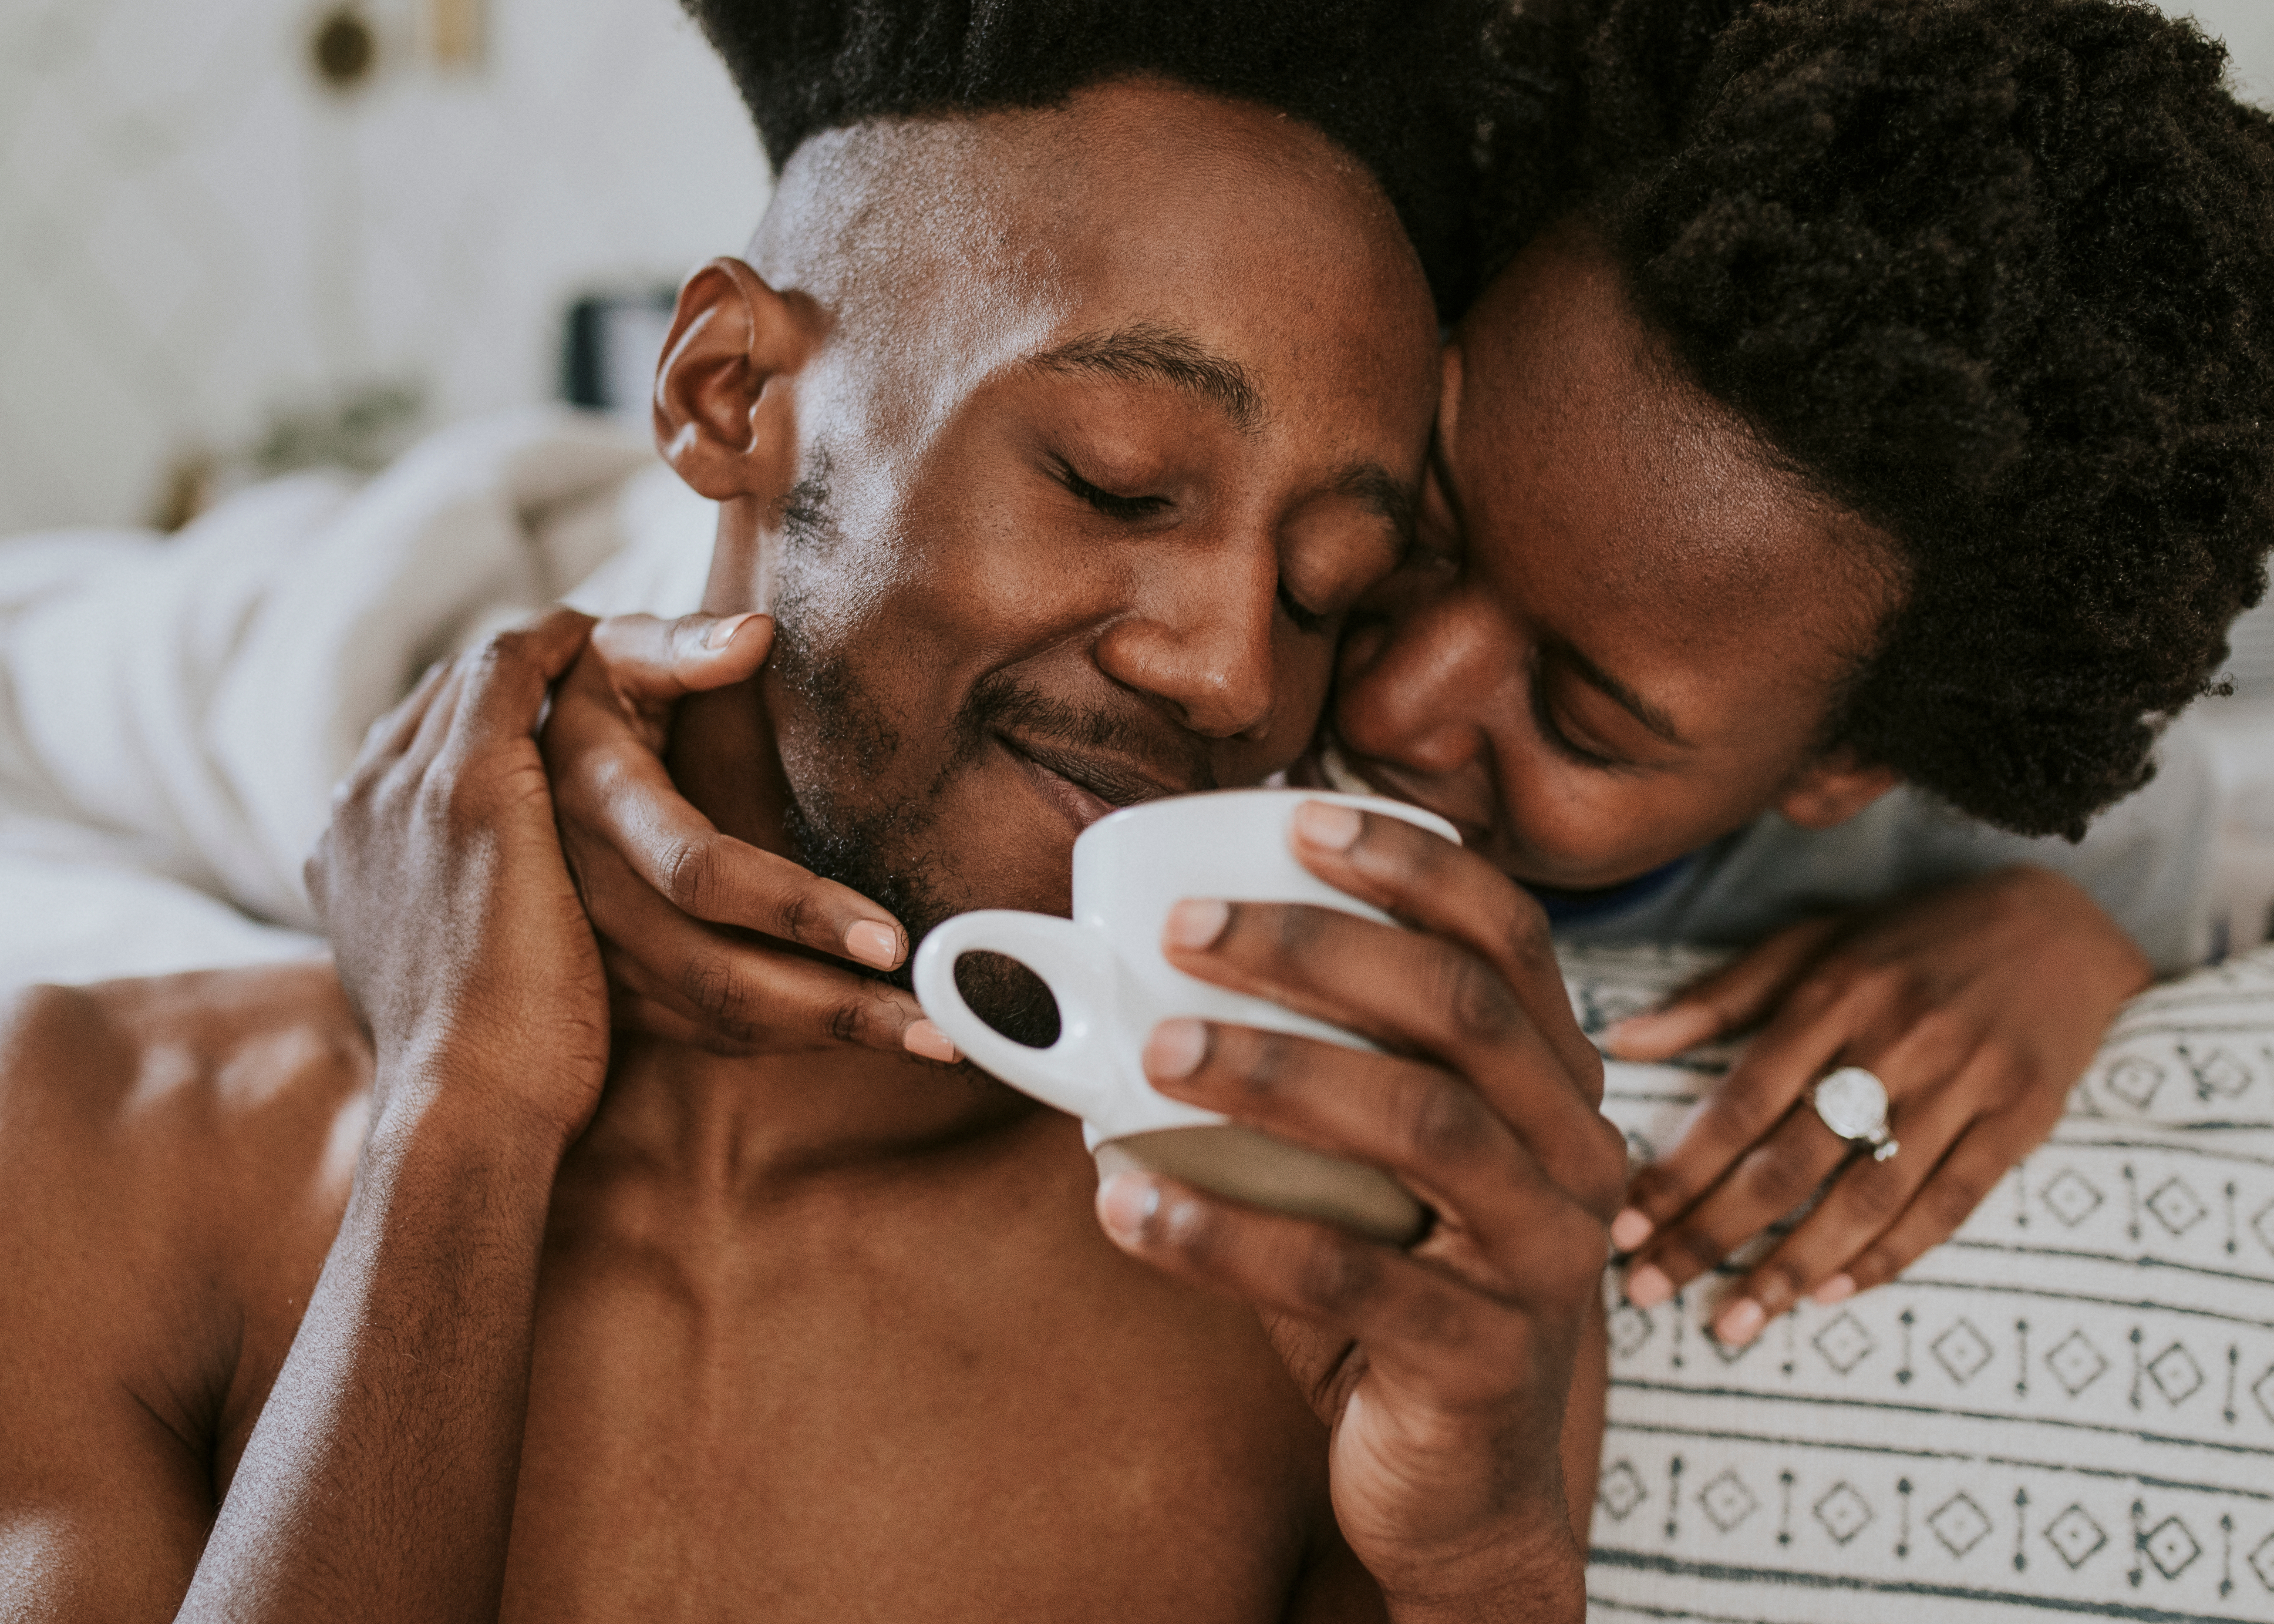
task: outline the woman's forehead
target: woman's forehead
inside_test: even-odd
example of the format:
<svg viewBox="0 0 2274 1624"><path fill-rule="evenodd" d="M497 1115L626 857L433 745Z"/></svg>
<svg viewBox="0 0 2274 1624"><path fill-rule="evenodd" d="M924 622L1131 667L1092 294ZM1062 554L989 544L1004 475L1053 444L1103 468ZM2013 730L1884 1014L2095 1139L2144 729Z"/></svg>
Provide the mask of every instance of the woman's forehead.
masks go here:
<svg viewBox="0 0 2274 1624"><path fill-rule="evenodd" d="M1565 237L1520 255L1463 326L1459 398L1447 462L1472 566L1514 600L1509 606L1593 652L1608 666L1709 662L1721 672L1712 688L1834 683L1870 647L1897 597L1889 538L1813 490L1764 445L1744 419L1690 385L1641 323L1604 256L1587 240Z"/></svg>

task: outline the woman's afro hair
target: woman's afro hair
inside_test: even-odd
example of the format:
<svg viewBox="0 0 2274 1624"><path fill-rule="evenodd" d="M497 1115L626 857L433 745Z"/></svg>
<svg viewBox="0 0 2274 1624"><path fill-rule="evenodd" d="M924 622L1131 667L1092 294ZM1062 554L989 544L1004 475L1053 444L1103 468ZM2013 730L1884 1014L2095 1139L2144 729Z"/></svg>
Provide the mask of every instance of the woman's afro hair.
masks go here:
<svg viewBox="0 0 2274 1624"><path fill-rule="evenodd" d="M2274 526L2269 428L2274 425L2274 122L2223 89L2224 49L2189 24L2125 0L1528 0L1500 33L1501 100L1490 138L1478 271L1488 274L1550 222L1583 216L1610 240L1638 310L1704 389L1742 413L1788 466L1894 538L1902 598L1836 706L1824 742L1891 769L1964 812L2019 832L2081 837L2090 816L2146 781L2156 728L2218 679L2232 620L2262 597Z"/></svg>
<svg viewBox="0 0 2274 1624"><path fill-rule="evenodd" d="M1488 80L1485 40L1502 10L1493 0L682 0L727 65L777 170L809 135L877 118L942 116L1057 105L1083 87L1124 75L1149 74L1289 113L1325 133L1367 167L1397 208L1443 303L1450 267L1469 266L1475 144Z"/></svg>

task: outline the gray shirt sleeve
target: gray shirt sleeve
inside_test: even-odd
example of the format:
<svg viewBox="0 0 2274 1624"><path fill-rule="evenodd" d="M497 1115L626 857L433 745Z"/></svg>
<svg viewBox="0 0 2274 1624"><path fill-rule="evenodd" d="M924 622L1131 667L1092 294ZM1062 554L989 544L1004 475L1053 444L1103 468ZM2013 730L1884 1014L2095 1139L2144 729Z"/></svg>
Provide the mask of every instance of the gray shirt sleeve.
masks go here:
<svg viewBox="0 0 2274 1624"><path fill-rule="evenodd" d="M2183 718L2168 729L2158 748L2158 773L2147 787L2101 815L2081 844L2010 835L1962 816L1920 793L1899 787L1842 825L1825 831L1803 831L1773 813L1702 852L1688 871L1666 889L1629 907L1561 924L1556 936L1571 944L1683 943L1737 947L1811 914L1871 904L2017 864L2030 863L2066 876L2092 895L2166 976L2201 964L2210 952L2210 883L2218 802L2210 754L2201 735Z"/></svg>

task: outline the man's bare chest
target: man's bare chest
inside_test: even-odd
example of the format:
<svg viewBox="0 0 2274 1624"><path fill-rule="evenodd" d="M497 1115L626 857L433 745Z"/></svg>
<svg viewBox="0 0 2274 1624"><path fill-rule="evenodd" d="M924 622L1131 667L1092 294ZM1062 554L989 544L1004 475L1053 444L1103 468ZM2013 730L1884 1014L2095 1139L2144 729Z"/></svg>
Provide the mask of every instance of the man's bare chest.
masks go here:
<svg viewBox="0 0 2274 1624"><path fill-rule="evenodd" d="M953 1226L896 1241L801 1229L706 1268L604 1245L549 1269L540 1312L508 1595L508 1619L959 1617L1278 1618L1324 1507L1324 1440L1246 1311L1194 1297L1132 1266L1101 1242L1035 1244L1030 1233L956 1233Z"/></svg>

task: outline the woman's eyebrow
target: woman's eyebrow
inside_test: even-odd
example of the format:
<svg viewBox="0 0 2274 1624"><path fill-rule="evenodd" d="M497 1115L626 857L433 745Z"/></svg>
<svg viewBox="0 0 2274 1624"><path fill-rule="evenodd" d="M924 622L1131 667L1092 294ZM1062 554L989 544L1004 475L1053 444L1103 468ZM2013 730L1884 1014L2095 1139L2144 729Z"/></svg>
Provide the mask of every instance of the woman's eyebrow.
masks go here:
<svg viewBox="0 0 2274 1624"><path fill-rule="evenodd" d="M1570 644L1558 642L1553 651L1585 682L1614 702L1659 739L1674 747L1688 749L1696 748L1682 733L1666 710L1646 700L1603 669L1582 651Z"/></svg>
<svg viewBox="0 0 2274 1624"><path fill-rule="evenodd" d="M1263 395L1237 360L1210 349L1188 333L1155 323L1138 323L1108 332L1081 335L1030 357L1028 365L1043 371L1093 372L1122 380L1166 383L1216 407L1242 434L1258 432L1268 412Z"/></svg>

